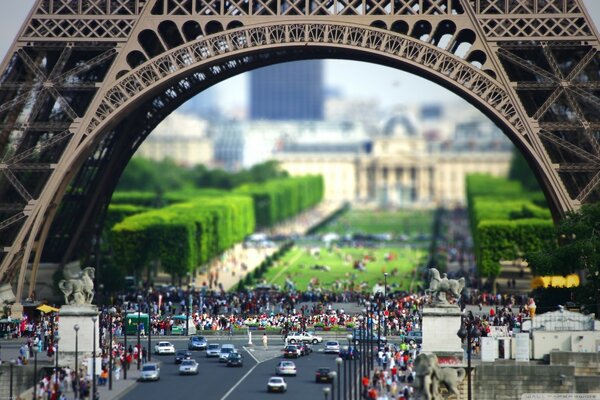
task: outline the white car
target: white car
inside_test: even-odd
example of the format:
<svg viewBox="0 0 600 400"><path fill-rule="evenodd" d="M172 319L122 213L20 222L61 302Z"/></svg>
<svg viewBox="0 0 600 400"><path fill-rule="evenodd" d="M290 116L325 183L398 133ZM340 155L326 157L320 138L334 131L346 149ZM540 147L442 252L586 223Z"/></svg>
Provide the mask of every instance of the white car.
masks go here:
<svg viewBox="0 0 600 400"><path fill-rule="evenodd" d="M328 341L325 343L325 347L324 352L327 353L334 353L338 354L340 351L340 346L339 342L335 341Z"/></svg>
<svg viewBox="0 0 600 400"><path fill-rule="evenodd" d="M323 338L321 336L317 336L307 332L303 332L301 333L297 332L293 332L287 335L287 342L291 344L295 343L300 342L310 343L314 345L323 342Z"/></svg>
<svg viewBox="0 0 600 400"><path fill-rule="evenodd" d="M276 374L279 375L289 375L296 376L297 372L296 366L294 362L290 361L280 361L276 368Z"/></svg>
<svg viewBox="0 0 600 400"><path fill-rule="evenodd" d="M235 352L236 350L235 346L232 344L223 344L220 349L219 356L219 362L227 362L230 354Z"/></svg>
<svg viewBox="0 0 600 400"><path fill-rule="evenodd" d="M172 354L174 355L176 351L174 345L169 342L165 341L160 341L155 345L154 350L155 354Z"/></svg>
<svg viewBox="0 0 600 400"><path fill-rule="evenodd" d="M199 364L194 360L188 359L190 360L183 360L179 368L179 372L181 375L190 374L198 374L198 372Z"/></svg>
<svg viewBox="0 0 600 400"><path fill-rule="evenodd" d="M268 392L272 392L276 391L281 392L285 392L287 389L287 384L283 378L281 377L271 377L268 382L267 387Z"/></svg>
<svg viewBox="0 0 600 400"><path fill-rule="evenodd" d="M140 381L158 381L160 378L160 369L157 363L144 363L142 367L139 378Z"/></svg>

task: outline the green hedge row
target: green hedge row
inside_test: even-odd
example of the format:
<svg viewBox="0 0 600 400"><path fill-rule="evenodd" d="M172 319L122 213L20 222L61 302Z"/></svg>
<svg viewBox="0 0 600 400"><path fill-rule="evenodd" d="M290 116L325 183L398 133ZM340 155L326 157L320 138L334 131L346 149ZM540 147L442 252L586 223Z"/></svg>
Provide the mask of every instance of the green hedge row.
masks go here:
<svg viewBox="0 0 600 400"><path fill-rule="evenodd" d="M255 183L243 185L233 191L235 193L246 194L252 197L254 201L256 220L257 227L270 227L318 204L323 199L324 187L322 176L303 176L301 177L294 177L271 180L264 183Z"/></svg>
<svg viewBox="0 0 600 400"><path fill-rule="evenodd" d="M548 208L544 206L544 199L542 194L538 192L531 192L524 190L519 182L487 175L475 174L467 176L467 196L471 229L473 236L478 269L481 276L496 277L500 272L500 261L517 259L530 252L547 250L555 247L554 234L554 227L551 214Z"/></svg>
<svg viewBox="0 0 600 400"><path fill-rule="evenodd" d="M234 244L243 240L245 236L253 232L255 227L253 201L249 196L230 195L219 197L200 197L185 203L178 203L161 209L153 210L129 217L112 228L111 242L116 263L127 267L133 273L139 271L152 260L159 260L163 269L174 276L180 277L218 255Z"/></svg>

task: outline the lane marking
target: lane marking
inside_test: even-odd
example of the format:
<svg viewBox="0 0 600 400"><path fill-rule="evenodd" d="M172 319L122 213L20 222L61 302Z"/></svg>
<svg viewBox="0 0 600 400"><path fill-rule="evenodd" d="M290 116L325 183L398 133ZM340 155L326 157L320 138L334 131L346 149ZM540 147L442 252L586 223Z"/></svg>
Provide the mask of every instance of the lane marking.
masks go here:
<svg viewBox="0 0 600 400"><path fill-rule="evenodd" d="M231 387L229 391L225 393L225 395L219 400L225 400L240 384L244 381L246 377L252 373L254 369L260 365L260 362L245 348L247 347L243 347L246 351L257 363L240 378L236 384Z"/></svg>
<svg viewBox="0 0 600 400"><path fill-rule="evenodd" d="M269 282L269 284L273 284L283 273L289 269L289 267L293 265L302 254L302 252L303 248L297 247L296 246L296 250L299 252L288 262L288 265L277 273Z"/></svg>
<svg viewBox="0 0 600 400"><path fill-rule="evenodd" d="M246 346L242 346L243 349L254 359L257 364L261 363L260 362L252 353Z"/></svg>

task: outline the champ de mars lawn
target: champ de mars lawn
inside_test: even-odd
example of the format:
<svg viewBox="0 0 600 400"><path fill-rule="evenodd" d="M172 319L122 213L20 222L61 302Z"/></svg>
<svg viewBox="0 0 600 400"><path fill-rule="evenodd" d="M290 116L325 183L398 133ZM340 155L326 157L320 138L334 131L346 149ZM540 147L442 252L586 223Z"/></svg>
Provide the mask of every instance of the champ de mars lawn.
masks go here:
<svg viewBox="0 0 600 400"><path fill-rule="evenodd" d="M430 234L432 229L433 219L433 212L430 210L403 210L393 211L371 210L359 210L351 209L320 229L319 233L333 232L343 235L349 233L361 233L365 234L386 233L390 233L396 235L404 234L410 237L421 234Z"/></svg>
<svg viewBox="0 0 600 400"><path fill-rule="evenodd" d="M422 260L427 254L425 249L408 247L362 248L345 247L329 249L322 247L301 247L295 246L267 271L263 277L266 283L276 284L285 289L287 280L293 283L297 290L305 291L309 287L338 291L349 289L352 281L354 290L365 291L371 291L375 284L383 284L384 278L383 273L388 272L388 285L391 290L409 290L412 281L415 286L418 282L413 282L413 277L416 266L422 264ZM353 266L361 260L365 270L361 271ZM325 268L316 269L317 265Z"/></svg>

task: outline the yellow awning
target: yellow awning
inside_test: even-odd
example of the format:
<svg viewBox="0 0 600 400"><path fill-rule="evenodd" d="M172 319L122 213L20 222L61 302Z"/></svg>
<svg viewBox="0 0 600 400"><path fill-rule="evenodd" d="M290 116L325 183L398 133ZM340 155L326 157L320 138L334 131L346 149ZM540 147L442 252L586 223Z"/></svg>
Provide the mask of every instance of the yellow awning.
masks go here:
<svg viewBox="0 0 600 400"><path fill-rule="evenodd" d="M40 306L39 305L36 309L41 311L44 313L56 312L60 310L58 309L53 307L45 304Z"/></svg>
<svg viewBox="0 0 600 400"><path fill-rule="evenodd" d="M580 283L578 274L573 274L565 276L538 276L533 278L531 284L532 290L540 287L547 288L547 287L562 288L578 287Z"/></svg>

